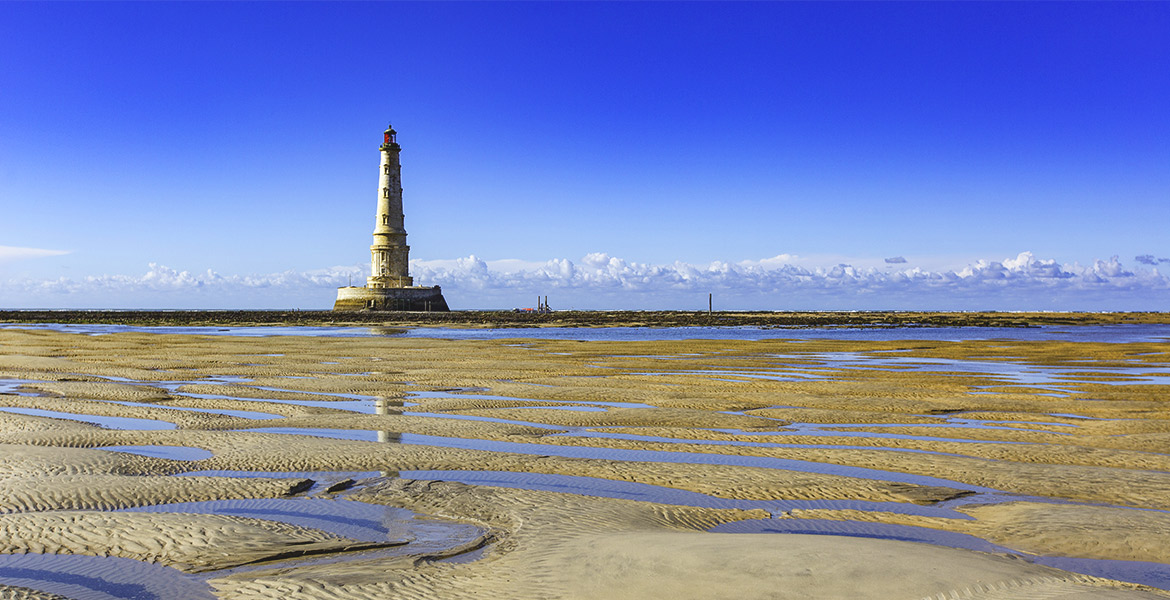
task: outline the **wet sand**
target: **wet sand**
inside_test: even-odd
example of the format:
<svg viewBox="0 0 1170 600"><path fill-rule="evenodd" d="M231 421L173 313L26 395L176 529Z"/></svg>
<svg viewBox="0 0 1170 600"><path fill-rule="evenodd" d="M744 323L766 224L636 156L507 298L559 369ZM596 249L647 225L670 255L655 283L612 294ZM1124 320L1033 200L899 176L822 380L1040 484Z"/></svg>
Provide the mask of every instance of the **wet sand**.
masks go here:
<svg viewBox="0 0 1170 600"><path fill-rule="evenodd" d="M253 598L843 598L1170 598L1170 344L1153 342L698 340L678 341L452 340L417 338L241 337L124 333L90 336L39 330L0 331L0 598L82 598L84 590L48 581L68 567L99 587L148 563L188 597ZM340 512L327 518L361 525L370 537L270 508L274 500L411 510L443 540L424 540L393 518ZM227 500L246 502L237 514L211 514L196 507ZM121 512L177 503L191 512ZM102 448L156 446L153 457ZM106 597L131 597L113 583ZM67 555L80 566L57 565Z"/></svg>

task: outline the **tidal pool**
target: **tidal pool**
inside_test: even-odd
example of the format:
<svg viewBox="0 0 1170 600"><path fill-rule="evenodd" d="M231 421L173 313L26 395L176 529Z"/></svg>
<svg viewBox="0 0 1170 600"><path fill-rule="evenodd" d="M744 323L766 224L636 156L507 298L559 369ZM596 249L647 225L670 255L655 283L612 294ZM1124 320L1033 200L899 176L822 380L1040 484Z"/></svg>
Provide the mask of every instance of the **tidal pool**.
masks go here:
<svg viewBox="0 0 1170 600"><path fill-rule="evenodd" d="M206 449L186 446L156 445L129 445L125 446L105 446L97 448L101 450L127 453L145 456L175 460L188 461L203 460L211 457L215 454Z"/></svg>
<svg viewBox="0 0 1170 600"><path fill-rule="evenodd" d="M340 499L300 498L224 500L146 506L124 509L119 512L154 512L210 514L236 516L275 521L328 532L349 539L371 542L403 542L402 554L417 554L442 550L471 542L483 534L482 530L470 524L433 519L419 519L417 514L406 509Z"/></svg>
<svg viewBox="0 0 1170 600"><path fill-rule="evenodd" d="M633 462L732 465L797 471L920 485L946 487L970 491L995 492L991 489L933 477L828 463L745 455L708 454L704 453L625 449L582 446L566 446L512 442L366 430L315 428L256 428L241 431L249 431L290 435L305 435L348 440L395 443L523 454L625 461Z"/></svg>
<svg viewBox="0 0 1170 600"><path fill-rule="evenodd" d="M124 430L161 430L176 429L176 424L159 420L111 416L95 415L19 407L0 407L0 411L18 414L68 420L93 424L107 429Z"/></svg>
<svg viewBox="0 0 1170 600"><path fill-rule="evenodd" d="M216 600L210 586L200 579L171 568L124 558L75 555L35 554L0 554L0 583L28 588L56 594L75 600Z"/></svg>

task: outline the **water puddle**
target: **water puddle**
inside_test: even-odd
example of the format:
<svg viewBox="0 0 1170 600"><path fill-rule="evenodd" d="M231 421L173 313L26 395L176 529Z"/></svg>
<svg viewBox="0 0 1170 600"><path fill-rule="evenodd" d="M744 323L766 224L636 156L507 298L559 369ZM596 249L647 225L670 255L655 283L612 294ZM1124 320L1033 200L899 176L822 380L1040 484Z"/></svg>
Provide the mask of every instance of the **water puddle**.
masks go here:
<svg viewBox="0 0 1170 600"><path fill-rule="evenodd" d="M797 362L773 364L774 368L730 369L716 368L655 372L634 372L629 374L646 376L699 375L719 381L738 381L756 379L789 382L831 379L844 376L832 371L847 370L878 370L934 373L946 376L964 377L973 375L1000 381L1005 385L1025 386L1048 391L1051 395L1077 393L1075 389L1068 386L1078 384L1133 385L1170 385L1170 367L1142 364L1129 367L1094 365L1062 367L1004 360L1011 357L989 357L985 360L898 356L890 355L889 351L877 351L872 353L840 352L770 355L771 358L792 360ZM663 360L682 360L708 357L645 356ZM977 389L999 386L972 386Z"/></svg>
<svg viewBox="0 0 1170 600"><path fill-rule="evenodd" d="M0 411L19 414L75 421L96 425L105 429L120 430L165 430L176 429L176 424L158 420L124 417L94 415L64 412L31 408L15 407L0 407Z"/></svg>
<svg viewBox="0 0 1170 600"><path fill-rule="evenodd" d="M732 499L656 485L591 477L527 472L484 471L409 470L392 472L364 471L294 472L215 470L204 470L178 474L174 476L281 478L339 481L350 479L357 481L379 477L399 477L419 480L460 482L468 484L564 493L586 496L640 501L671 505L726 509L761 509L778 514L794 510L807 509L876 511L901 514L967 520L972 518L940 503L928 506L909 503L848 500L752 500ZM1001 495L974 494L973 497L995 498L1000 502L1023 501L1048 501L1041 498Z"/></svg>
<svg viewBox="0 0 1170 600"><path fill-rule="evenodd" d="M134 407L158 408L170 410L186 411L237 417L252 420L267 420L281 418L283 416L275 414L260 412L223 409L208 409L202 408L182 407L159 403L142 403L125 401L103 400L98 401L125 406Z"/></svg>
<svg viewBox="0 0 1170 600"><path fill-rule="evenodd" d="M382 396L335 392L316 392L292 389L264 386L249 386L250 388L260 390L320 396L335 397L346 398L352 400L375 401L383 398Z"/></svg>
<svg viewBox="0 0 1170 600"><path fill-rule="evenodd" d="M800 509L852 510L890 512L900 514L971 520L969 516L951 509L896 502L873 502L849 500L743 500L722 498L701 493L641 483L580 476L521 472L408 470L400 472L401 477L422 480L454 481L468 484L556 492L587 496L640 501L671 505L726 509L762 509L777 514Z"/></svg>
<svg viewBox="0 0 1170 600"><path fill-rule="evenodd" d="M179 598L186 600L216 600L209 585L198 579L171 568L124 558L74 555L32 554L9 555L0 555L0 584L24 587L60 595L73 600L171 600Z"/></svg>
<svg viewBox="0 0 1170 600"><path fill-rule="evenodd" d="M403 434L395 432L372 430L313 428L296 428L266 427L262 428L243 429L234 431L245 432L269 433L289 435L300 435L357 441L396 443L401 443Z"/></svg>
<svg viewBox="0 0 1170 600"><path fill-rule="evenodd" d="M311 479L317 484L307 492L312 493L321 491L336 483L348 480L354 481L378 477L390 477L397 476L398 471L303 471L305 472L226 470L202 470L173 474L177 477L198 477L202 476L213 477L264 478Z"/></svg>
<svg viewBox="0 0 1170 600"><path fill-rule="evenodd" d="M832 444L812 444L757 442L733 440L689 439L634 434L607 432L595 431L575 431L558 434L551 434L552 437L575 437L599 439L616 439L677 444L691 444L709 446L817 449L842 450L857 450L897 452L942 456L969 457L965 455L918 449L881 446L856 446ZM915 436L904 436L898 439L923 439L933 441L940 441L946 438L926 438ZM879 436L857 436L861 437L881 437ZM969 443L975 440L962 440Z"/></svg>
<svg viewBox="0 0 1170 600"><path fill-rule="evenodd" d="M736 382L745 379L759 379L784 382L793 382L830 379L827 375L809 373L769 371L723 370L706 369L702 370L667 371L663 372L633 372L629 375L654 376L688 376L697 375L706 376L715 381Z"/></svg>
<svg viewBox="0 0 1170 600"><path fill-rule="evenodd" d="M992 553L1005 553L1022 557L1031 562L1082 574L1134 583L1170 590L1170 565L1147 562L1073 558L1026 554L970 535L926 528L903 525L865 522L810 519L766 519L725 523L708 530L717 533L766 533L829 535L908 541Z"/></svg>
<svg viewBox="0 0 1170 600"><path fill-rule="evenodd" d="M1010 424L1031 425L1040 425L1058 427L1075 428L1079 425L1066 423L1029 421L988 421L949 416L940 416L942 423L828 423L824 424L810 423L793 423L789 426L794 431L799 431L839 433L850 433L846 430L855 429L921 428L996 430L1068 435L1066 432L1053 432L1053 431L1010 426ZM857 433L869 436L869 432L862 431ZM834 432L835 428L843 431ZM932 415L914 415L918 416L934 416Z"/></svg>
<svg viewBox="0 0 1170 600"><path fill-rule="evenodd" d="M183 446L157 445L128 445L126 446L107 446L95 448L101 450L112 451L173 460L190 461L207 459L213 457L214 453L202 448Z"/></svg>
<svg viewBox="0 0 1170 600"><path fill-rule="evenodd" d="M341 537L367 542L408 542L415 545L409 551L404 547L404 555L442 550L472 541L482 534L482 530L473 525L457 522L418 518L416 513L402 508L338 499L300 498L285 499L250 499L179 503L131 508L115 512L186 513L238 516L280 522L297 526L325 531Z"/></svg>
<svg viewBox="0 0 1170 600"><path fill-rule="evenodd" d="M460 393L454 393L447 391L414 391L407 394L407 398L440 398L463 399L494 400L516 402L549 403L569 404L576 406L603 406L619 408L657 408L643 403L629 402L603 401L587 400L566 400L532 399L495 395Z"/></svg>
<svg viewBox="0 0 1170 600"><path fill-rule="evenodd" d="M767 431L748 431L740 429L731 429L717 428L712 431L736 435L757 436L845 437L941 442L995 444L1024 444L1028 442L960 438L891 433L855 430L850 430L849 427L861 427L870 428L871 424L850 424L846 425L805 423L792 423L781 430ZM880 424L880 427L900 427L911 428L918 427L937 428L996 429L1018 431L1034 431L1042 433L1056 433L1042 430L1030 430L1008 427L968 427L940 424ZM839 431L834 427L842 427Z"/></svg>
<svg viewBox="0 0 1170 600"><path fill-rule="evenodd" d="M1029 559L1038 564L1093 576L1135 583L1170 591L1170 565L1150 562L1076 558L1052 556L1028 556Z"/></svg>
<svg viewBox="0 0 1170 600"><path fill-rule="evenodd" d="M1008 548L994 544L976 536L913 526L867 522L793 518L747 520L721 524L708 530L717 533L777 533L843 536L908 541L992 553L1002 553L1019 554Z"/></svg>
<svg viewBox="0 0 1170 600"><path fill-rule="evenodd" d="M1109 418L1093 417L1067 413L1046 413L1050 416L1082 420L1107 421L1115 421L1122 420L1124 419Z"/></svg>
<svg viewBox="0 0 1170 600"><path fill-rule="evenodd" d="M397 399L391 400L383 399L363 400L336 400L332 401L296 400L234 396L184 392L177 392L173 395L204 399L216 399L263 403L272 403L307 407L331 409L366 414L393 414L397 413L396 409L410 404Z"/></svg>
<svg viewBox="0 0 1170 600"><path fill-rule="evenodd" d="M403 412L403 416L413 416L433 418L486 422L522 426L555 431L562 431L573 428L545 424L536 422L467 415L455 413Z"/></svg>
<svg viewBox="0 0 1170 600"><path fill-rule="evenodd" d="M197 380L179 380L147 381L115 376L84 374L76 374L82 376L93 377L114 382L158 387L173 392L177 388L183 385L194 384L244 384L252 380L241 376L219 375L209 375Z"/></svg>
<svg viewBox="0 0 1170 600"><path fill-rule="evenodd" d="M1170 368L1150 365L1127 367L1092 365L1064 367L1000 360L948 359L942 358L890 356L877 356L863 353L837 352L802 355L776 355L777 358L798 358L819 360L825 367L836 369L902 370L916 372L929 372L945 375L968 376L972 374L1009 383L1068 393L1076 392L1067 388L1069 384L1087 383L1111 385L1170 385Z"/></svg>
<svg viewBox="0 0 1170 600"><path fill-rule="evenodd" d="M19 389L22 385L38 383L47 383L43 381L20 379L0 379L0 394L4 394L31 397L40 396L39 392L23 391Z"/></svg>
<svg viewBox="0 0 1170 600"><path fill-rule="evenodd" d="M539 409L550 410L560 410L576 412L608 412L605 407L593 406L517 406L515 407L506 407L506 409L511 410Z"/></svg>
<svg viewBox="0 0 1170 600"><path fill-rule="evenodd" d="M436 436L407 433L394 433L370 430L295 428L258 428L238 431L246 431L292 435L303 435L361 441L387 441L395 443L531 455L637 462L650 462L742 466L827 474L872 480L954 488L968 491L995 492L991 489L933 477L832 464L770 457L607 448L601 447L564 446Z"/></svg>
<svg viewBox="0 0 1170 600"><path fill-rule="evenodd" d="M336 499L288 498L192 502L131 508L113 512L188 513L224 515L274 521L327 532L347 539L389 546L359 553L329 554L310 559L282 559L215 572L215 576L255 569L265 569L361 559L403 556L449 556L481 547L485 539L483 529L471 524L429 518L401 508ZM169 600L174 599L215 600L211 590L201 579L170 568L125 558L61 555L24 554L20 555L0 555L0 583L54 593L76 600Z"/></svg>

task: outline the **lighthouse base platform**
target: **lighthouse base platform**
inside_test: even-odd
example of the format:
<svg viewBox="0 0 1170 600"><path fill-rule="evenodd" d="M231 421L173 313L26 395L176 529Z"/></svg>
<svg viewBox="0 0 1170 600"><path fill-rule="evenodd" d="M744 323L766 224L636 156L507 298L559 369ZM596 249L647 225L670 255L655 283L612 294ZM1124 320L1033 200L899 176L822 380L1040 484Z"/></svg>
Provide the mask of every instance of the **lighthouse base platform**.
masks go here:
<svg viewBox="0 0 1170 600"><path fill-rule="evenodd" d="M448 312L449 308L441 292L440 286L427 287L417 286L394 288L339 287L333 311L408 311L431 312Z"/></svg>

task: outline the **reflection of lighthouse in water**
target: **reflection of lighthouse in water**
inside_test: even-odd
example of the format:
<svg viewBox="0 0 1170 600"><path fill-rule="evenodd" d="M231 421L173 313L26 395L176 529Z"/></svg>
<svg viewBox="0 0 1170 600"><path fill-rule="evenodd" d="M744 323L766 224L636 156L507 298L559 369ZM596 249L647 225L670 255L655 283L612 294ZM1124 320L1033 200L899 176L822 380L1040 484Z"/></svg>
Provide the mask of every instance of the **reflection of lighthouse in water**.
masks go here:
<svg viewBox="0 0 1170 600"><path fill-rule="evenodd" d="M383 397L379 397L375 399L375 413L379 415L397 414L401 414L401 408L405 405L401 399L394 399ZM383 430L377 430L377 441L384 443L401 443L401 433ZM400 474L396 471L379 471L381 477L396 477Z"/></svg>
<svg viewBox="0 0 1170 600"><path fill-rule="evenodd" d="M379 415L396 414L400 414L404 404L401 399L392 399L384 397L378 397L375 401L375 413ZM387 443L401 443L401 433L381 430L377 431L377 441Z"/></svg>

